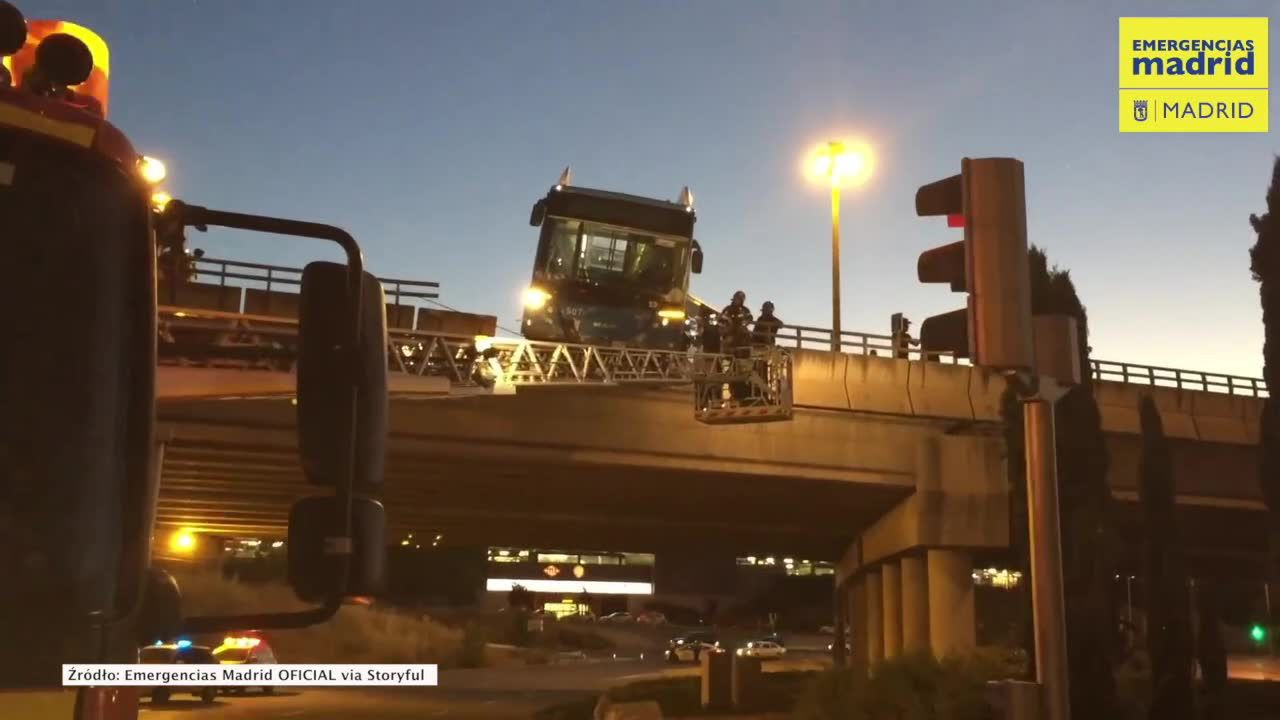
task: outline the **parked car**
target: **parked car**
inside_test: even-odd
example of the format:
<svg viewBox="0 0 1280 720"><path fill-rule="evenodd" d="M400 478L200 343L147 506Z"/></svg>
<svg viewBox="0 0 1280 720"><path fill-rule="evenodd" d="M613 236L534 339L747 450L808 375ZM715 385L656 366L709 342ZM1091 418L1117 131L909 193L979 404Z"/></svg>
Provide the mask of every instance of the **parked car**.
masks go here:
<svg viewBox="0 0 1280 720"><path fill-rule="evenodd" d="M737 650L738 656L753 657L763 659L773 659L780 658L786 654L786 648L776 642L769 640L750 641L744 646Z"/></svg>
<svg viewBox="0 0 1280 720"><path fill-rule="evenodd" d="M818 634L833 635L835 631L833 626L828 625L822 626L818 629Z"/></svg>
<svg viewBox="0 0 1280 720"><path fill-rule="evenodd" d="M633 619L632 615L628 612L622 611L624 612L617 612L606 615L600 618L600 622L620 623L625 622L631 622Z"/></svg>
<svg viewBox="0 0 1280 720"><path fill-rule="evenodd" d="M217 666L219 662L208 647L195 645L185 639L172 644L160 644L144 647L139 650L139 662L143 664L205 664ZM193 694L206 704L214 703L219 688L212 686L201 686L185 687L163 686L152 688L149 693L153 705L166 704L173 694Z"/></svg>
<svg viewBox="0 0 1280 720"><path fill-rule="evenodd" d="M698 662L703 653L720 651L720 644L714 633L706 632L692 632L685 635L672 638L665 653L666 659L671 662Z"/></svg>
<svg viewBox="0 0 1280 720"><path fill-rule="evenodd" d="M647 611L642 613L636 618L637 622L647 624L666 624L668 621L665 615L658 611Z"/></svg>

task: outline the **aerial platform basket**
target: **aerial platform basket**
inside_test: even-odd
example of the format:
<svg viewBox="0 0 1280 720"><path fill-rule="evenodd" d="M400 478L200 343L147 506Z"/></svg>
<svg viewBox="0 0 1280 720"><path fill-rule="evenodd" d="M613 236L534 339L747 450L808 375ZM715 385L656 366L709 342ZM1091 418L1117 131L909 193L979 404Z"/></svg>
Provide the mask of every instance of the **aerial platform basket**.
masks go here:
<svg viewBox="0 0 1280 720"><path fill-rule="evenodd" d="M793 416L792 397L792 358L789 352L774 348L753 351L748 358L732 358L726 357L701 359L693 374L695 410L695 419L708 424L740 424L790 420Z"/></svg>

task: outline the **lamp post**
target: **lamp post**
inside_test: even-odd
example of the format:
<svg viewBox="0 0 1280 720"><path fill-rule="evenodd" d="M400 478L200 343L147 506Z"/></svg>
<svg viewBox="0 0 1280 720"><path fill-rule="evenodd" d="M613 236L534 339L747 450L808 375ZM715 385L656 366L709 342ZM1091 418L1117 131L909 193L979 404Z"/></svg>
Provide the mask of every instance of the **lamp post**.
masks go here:
<svg viewBox="0 0 1280 720"><path fill-rule="evenodd" d="M832 315L831 348L832 352L840 352L842 343L840 273L841 234L840 229L840 191L843 184L861 184L869 176L871 163L869 150L865 145L832 140L828 142L813 153L809 164L810 176L815 179L829 183L831 194L832 280Z"/></svg>

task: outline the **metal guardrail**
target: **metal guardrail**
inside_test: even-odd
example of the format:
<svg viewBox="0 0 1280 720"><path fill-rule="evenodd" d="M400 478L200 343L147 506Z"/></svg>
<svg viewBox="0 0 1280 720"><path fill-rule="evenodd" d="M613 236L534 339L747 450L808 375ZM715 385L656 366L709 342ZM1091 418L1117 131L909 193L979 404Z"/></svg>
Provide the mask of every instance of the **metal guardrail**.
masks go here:
<svg viewBox="0 0 1280 720"><path fill-rule="evenodd" d="M1091 377L1096 380L1136 385L1144 385L1264 398L1269 396L1264 379L1178 368L1174 368L1104 360L1090 360ZM832 330L805 326L783 326L776 335L779 346L830 351ZM856 332L842 331L840 345L844 353L888 357L895 357L892 336ZM924 352L913 339L903 357L913 360L927 360L951 364L970 365L969 360L956 357L950 352Z"/></svg>
<svg viewBox="0 0 1280 720"><path fill-rule="evenodd" d="M502 392L517 386L646 385L716 385L739 382L750 387L743 397L708 408L699 407L700 418L718 422L723 409L750 403L754 408L781 407L790 416L790 353L772 351L745 361L714 354L534 341L518 338L482 338L430 331L393 328L388 330L388 369L411 376L446 378L452 386ZM160 364L165 365L291 371L297 350L297 323L293 319L161 306L158 315Z"/></svg>
<svg viewBox="0 0 1280 720"><path fill-rule="evenodd" d="M1103 360L1090 360L1093 378L1098 380L1219 393L1265 398L1269 396L1264 379L1200 371Z"/></svg>
<svg viewBox="0 0 1280 720"><path fill-rule="evenodd" d="M494 343L520 343L524 351L512 361L527 370L519 370L515 378L521 383L569 381L578 372L582 377L572 382L633 382L642 377L644 382L676 381L664 375L681 364L673 358L694 358L690 353L533 342L524 340L495 340ZM1195 370L1091 359L1090 372L1095 380L1264 398L1269 396L1264 379ZM273 286L299 287L302 269L239 261L203 257L189 258L200 282L216 279L219 286L239 288L227 280L250 281L270 292ZM475 338L396 329L391 331L393 339L399 337L425 354L395 355L406 373L421 367L436 373L450 364L444 357L458 348L451 345L471 345ZM842 352L964 365L971 363L948 352L925 352L914 339L905 350L895 349L891 335L842 331L839 344ZM777 332L778 347L827 351L831 348L831 329L789 324ZM437 299L439 283L388 278L380 278L389 304L400 305L404 299ZM255 334L271 335L273 324L290 322L281 319L262 316L251 319ZM167 308L171 320L184 313L208 318L221 314L208 311ZM227 358L231 341L224 337L216 354ZM680 382L689 382L692 371L684 360ZM246 321L252 316L233 313L226 316ZM246 344L245 351L264 357L262 347L252 352ZM498 352L515 352L510 348Z"/></svg>
<svg viewBox="0 0 1280 720"><path fill-rule="evenodd" d="M225 287L239 287L228 284L228 280L248 281L261 284L268 293L276 286L300 287L301 283L302 269L289 267L204 257L193 257L188 259L195 274L195 280L201 282L216 281L217 285ZM406 299L438 299L439 282L419 281L390 278L378 278L382 285L388 302L397 306Z"/></svg>

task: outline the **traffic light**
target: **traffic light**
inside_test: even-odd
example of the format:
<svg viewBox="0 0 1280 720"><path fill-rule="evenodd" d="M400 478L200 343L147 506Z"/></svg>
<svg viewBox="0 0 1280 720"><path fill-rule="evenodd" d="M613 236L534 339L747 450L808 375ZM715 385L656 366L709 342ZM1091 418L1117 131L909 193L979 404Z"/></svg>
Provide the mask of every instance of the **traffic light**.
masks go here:
<svg viewBox="0 0 1280 720"><path fill-rule="evenodd" d="M1266 640L1267 634L1266 628L1259 624L1255 624L1251 627L1250 634L1251 639L1257 644L1261 644Z"/></svg>
<svg viewBox="0 0 1280 720"><path fill-rule="evenodd" d="M919 339L924 352L952 352L958 357L972 358L975 365L1001 370L1030 370L1034 365L1025 207L1023 163L1013 158L963 158L960 174L919 187L916 196L916 211L919 216L947 216L949 227L963 227L963 240L922 252L918 261L918 279L925 283L949 283L953 292L967 292L967 307L925 319L920 326Z"/></svg>

